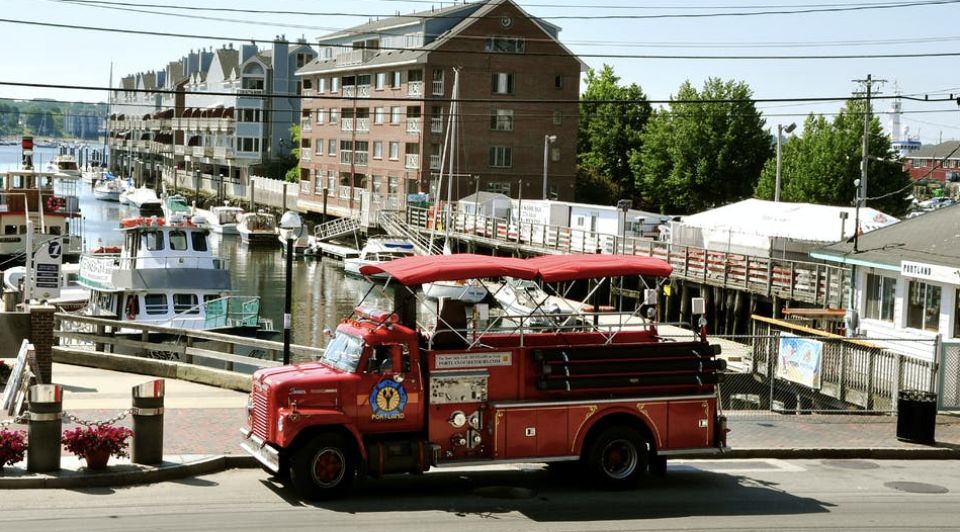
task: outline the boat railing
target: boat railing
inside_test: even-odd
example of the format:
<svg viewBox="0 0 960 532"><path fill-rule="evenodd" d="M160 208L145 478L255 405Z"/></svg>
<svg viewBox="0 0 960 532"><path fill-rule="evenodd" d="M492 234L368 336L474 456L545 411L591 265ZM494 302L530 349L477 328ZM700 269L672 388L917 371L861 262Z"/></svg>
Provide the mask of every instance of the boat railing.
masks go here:
<svg viewBox="0 0 960 532"><path fill-rule="evenodd" d="M186 255L174 255L131 257L122 257L118 254L98 254L94 255L84 255L81 259L81 271L107 273L117 270L180 268L185 269L204 269L229 270L229 259L208 256Z"/></svg>
<svg viewBox="0 0 960 532"><path fill-rule="evenodd" d="M207 301L202 304L204 317L204 329L212 329L234 327L257 327L263 325L260 315L260 298L256 296L235 296L231 295ZM195 315L197 308L186 311Z"/></svg>

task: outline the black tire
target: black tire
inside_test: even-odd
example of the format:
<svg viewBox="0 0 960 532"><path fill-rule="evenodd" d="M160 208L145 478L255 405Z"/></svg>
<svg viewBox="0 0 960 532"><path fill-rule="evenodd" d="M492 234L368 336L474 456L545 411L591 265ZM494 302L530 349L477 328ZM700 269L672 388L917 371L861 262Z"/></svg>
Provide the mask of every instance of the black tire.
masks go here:
<svg viewBox="0 0 960 532"><path fill-rule="evenodd" d="M593 439L584 457L586 470L595 484L604 489L619 490L633 488L641 476L648 470L648 444L644 437L637 431L629 427L615 426L606 429Z"/></svg>
<svg viewBox="0 0 960 532"><path fill-rule="evenodd" d="M321 500L339 497L349 489L356 477L357 467L352 447L345 442L343 438L335 434L325 434L315 437L291 456L289 471L291 483L300 496L308 500Z"/></svg>

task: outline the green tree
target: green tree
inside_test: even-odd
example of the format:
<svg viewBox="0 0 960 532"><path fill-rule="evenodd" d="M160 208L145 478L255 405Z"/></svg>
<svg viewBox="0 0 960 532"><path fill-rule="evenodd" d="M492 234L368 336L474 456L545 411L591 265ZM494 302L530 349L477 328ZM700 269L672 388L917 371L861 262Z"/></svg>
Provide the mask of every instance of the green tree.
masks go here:
<svg viewBox="0 0 960 532"><path fill-rule="evenodd" d="M683 83L668 109L657 110L651 117L642 136L643 148L630 154L630 165L637 178L637 190L642 204L648 208L678 214L696 212L751 196L762 168L772 151L769 135L764 129L765 122L752 101L752 92L746 83L709 78L700 92L688 82Z"/></svg>
<svg viewBox="0 0 960 532"><path fill-rule="evenodd" d="M792 202L805 202L848 207L853 203L856 191L854 183L861 175L862 146L865 102L861 100L849 100L832 122L819 115L811 115L806 118L802 136L793 137L782 145L780 200ZM868 201L868 205L895 216L904 214L909 204L905 198L910 180L909 174L891 148L890 140L884 133L878 117L872 117L869 129L869 148L867 196L879 199ZM776 177L776 157L767 161L755 191L756 197L773 200Z"/></svg>
<svg viewBox="0 0 960 532"><path fill-rule="evenodd" d="M299 124L292 124L289 129L294 147L291 150L291 155L296 161L295 166L287 170L284 177L285 181L294 183L299 182L301 173L299 164L301 152L301 132Z"/></svg>
<svg viewBox="0 0 960 532"><path fill-rule="evenodd" d="M635 177L629 163L629 153L642 147L641 134L651 113L651 108L638 84L622 85L611 66L606 64L599 70L587 70L586 87L581 99L578 135L578 156L577 197L581 198L581 190L588 191L592 200L602 203L611 203L621 197L633 197ZM599 189L590 187L599 183L603 186Z"/></svg>

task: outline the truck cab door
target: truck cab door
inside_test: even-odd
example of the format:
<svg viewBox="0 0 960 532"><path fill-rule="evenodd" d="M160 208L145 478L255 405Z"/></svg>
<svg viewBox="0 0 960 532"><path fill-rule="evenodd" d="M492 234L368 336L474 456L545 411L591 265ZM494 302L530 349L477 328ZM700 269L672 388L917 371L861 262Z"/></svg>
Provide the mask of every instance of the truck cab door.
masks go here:
<svg viewBox="0 0 960 532"><path fill-rule="evenodd" d="M416 431L422 428L423 395L420 369L405 344L386 344L371 346L366 349L361 362L360 382L357 391L357 425L363 433Z"/></svg>

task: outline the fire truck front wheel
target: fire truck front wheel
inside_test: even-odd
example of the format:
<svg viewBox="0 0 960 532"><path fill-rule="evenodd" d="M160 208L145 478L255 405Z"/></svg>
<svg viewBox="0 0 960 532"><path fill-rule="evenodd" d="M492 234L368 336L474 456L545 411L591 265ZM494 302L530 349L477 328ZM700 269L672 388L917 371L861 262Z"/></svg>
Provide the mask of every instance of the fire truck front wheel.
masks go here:
<svg viewBox="0 0 960 532"><path fill-rule="evenodd" d="M598 486L607 489L627 489L635 486L640 476L648 469L648 445L643 436L633 428L622 426L614 426L606 429L594 439L585 457L585 463L588 472Z"/></svg>
<svg viewBox="0 0 960 532"><path fill-rule="evenodd" d="M352 484L357 472L356 462L352 448L337 434L320 434L301 448L291 457L290 468L290 479L294 487L301 496L309 500L317 500L334 498L343 494Z"/></svg>

